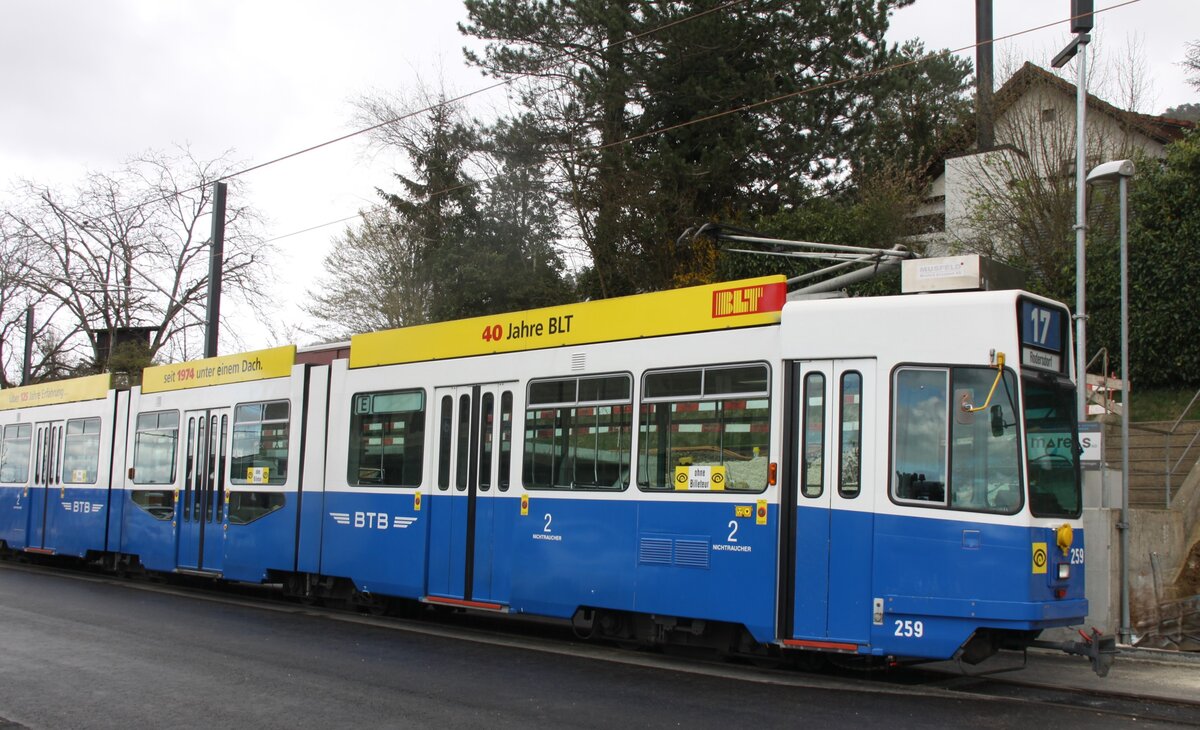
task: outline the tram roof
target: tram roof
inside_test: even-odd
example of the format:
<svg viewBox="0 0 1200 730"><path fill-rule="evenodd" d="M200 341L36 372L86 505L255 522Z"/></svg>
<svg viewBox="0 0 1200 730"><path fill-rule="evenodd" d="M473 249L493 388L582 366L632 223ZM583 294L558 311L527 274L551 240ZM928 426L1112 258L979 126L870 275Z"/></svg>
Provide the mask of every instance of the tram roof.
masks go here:
<svg viewBox="0 0 1200 730"><path fill-rule="evenodd" d="M490 315L352 336L349 365L356 368L606 342L764 325L778 324L786 297L786 279L782 275L763 277L502 314Z"/></svg>

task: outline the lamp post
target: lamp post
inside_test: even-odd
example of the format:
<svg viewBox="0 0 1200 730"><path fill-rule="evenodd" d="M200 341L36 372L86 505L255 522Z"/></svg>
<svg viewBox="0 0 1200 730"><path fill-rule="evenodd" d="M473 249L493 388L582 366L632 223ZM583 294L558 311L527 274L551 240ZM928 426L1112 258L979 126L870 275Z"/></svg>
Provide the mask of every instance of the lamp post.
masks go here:
<svg viewBox="0 0 1200 730"><path fill-rule="evenodd" d="M1120 318L1122 398L1121 435L1122 486L1121 517L1117 525L1120 532L1120 555L1122 567L1121 592L1121 625L1118 633L1123 642L1129 643L1130 631L1128 561L1129 508L1129 425L1130 386L1129 377L1128 296L1128 258L1127 231L1128 181L1135 171L1135 165L1129 160L1118 160L1104 163L1093 168L1087 177L1087 184L1103 184L1116 182L1119 188L1120 240Z"/></svg>

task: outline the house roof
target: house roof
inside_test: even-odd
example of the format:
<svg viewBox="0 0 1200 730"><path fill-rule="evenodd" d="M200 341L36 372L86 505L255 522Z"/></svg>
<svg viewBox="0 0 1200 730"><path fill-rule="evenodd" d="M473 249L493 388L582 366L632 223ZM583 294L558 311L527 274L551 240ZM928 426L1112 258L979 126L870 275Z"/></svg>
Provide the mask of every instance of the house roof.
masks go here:
<svg viewBox="0 0 1200 730"><path fill-rule="evenodd" d="M1123 110L1090 93L1086 96L1088 108L1109 116L1121 123L1140 132L1160 144L1167 144L1183 137L1186 131L1197 126L1193 122L1160 116L1143 114ZM998 118L1033 86L1044 84L1074 99L1077 92L1076 85L1030 62L1026 62L1019 70L1010 77L996 93L994 99L994 114Z"/></svg>

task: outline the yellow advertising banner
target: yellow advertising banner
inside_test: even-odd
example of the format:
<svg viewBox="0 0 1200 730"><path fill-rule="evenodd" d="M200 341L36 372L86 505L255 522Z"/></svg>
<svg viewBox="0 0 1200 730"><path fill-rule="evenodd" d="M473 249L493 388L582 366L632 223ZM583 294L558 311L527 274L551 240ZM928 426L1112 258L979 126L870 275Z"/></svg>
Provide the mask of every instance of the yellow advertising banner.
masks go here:
<svg viewBox="0 0 1200 730"><path fill-rule="evenodd" d="M0 410L8 410L20 408L101 399L105 398L110 387L110 374L97 375L25 386L0 390Z"/></svg>
<svg viewBox="0 0 1200 730"><path fill-rule="evenodd" d="M289 376L295 361L296 346L285 346L275 348L180 363L149 367L143 370L142 393L155 393Z"/></svg>
<svg viewBox="0 0 1200 730"><path fill-rule="evenodd" d="M779 323L786 296L786 281L784 276L766 277L503 314L355 335L352 339L349 365L355 368L632 339Z"/></svg>

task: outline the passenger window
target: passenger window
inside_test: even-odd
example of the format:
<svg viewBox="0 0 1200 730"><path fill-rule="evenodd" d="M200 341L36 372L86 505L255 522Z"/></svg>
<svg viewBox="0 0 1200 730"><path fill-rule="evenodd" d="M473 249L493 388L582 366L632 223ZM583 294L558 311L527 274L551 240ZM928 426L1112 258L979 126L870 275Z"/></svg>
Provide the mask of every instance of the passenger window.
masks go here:
<svg viewBox="0 0 1200 730"><path fill-rule="evenodd" d="M458 427L457 438L455 487L458 492L467 490L468 472L468 461L470 449L471 409L471 395L464 394L459 397Z"/></svg>
<svg viewBox="0 0 1200 730"><path fill-rule="evenodd" d="M725 473L724 491L763 491L767 486L770 436L769 419L769 371L766 365L755 364L649 372L643 379L643 401L640 412L638 475L640 487L647 490L675 490L676 467L701 466L721 466Z"/></svg>
<svg viewBox="0 0 1200 730"><path fill-rule="evenodd" d="M134 438L134 454L133 459L134 475L133 482L138 485L153 484L173 484L175 480L179 430L179 411L165 411L138 414L136 421L136 430Z"/></svg>
<svg viewBox="0 0 1200 730"><path fill-rule="evenodd" d="M489 491L491 487L491 470L493 454L493 430L495 425L494 418L494 393L484 393L481 398L480 432L480 442L479 477L478 482L480 491Z"/></svg>
<svg viewBox="0 0 1200 730"><path fill-rule="evenodd" d="M452 449L453 397L446 394L441 401L439 436L439 449L437 482L439 490L448 490L450 482L450 470Z"/></svg>
<svg viewBox="0 0 1200 730"><path fill-rule="evenodd" d="M498 478L500 491L507 491L510 485L510 481L513 417L513 392L505 391L501 396L500 451L499 476Z"/></svg>
<svg viewBox="0 0 1200 730"><path fill-rule="evenodd" d="M355 486L389 486L416 487L421 485L424 457L425 396L422 390L410 390L355 394L352 400L352 413L350 423L350 442L347 479L349 484Z"/></svg>
<svg viewBox="0 0 1200 730"><path fill-rule="evenodd" d="M825 416L825 376L820 373L810 373L805 376L804 383L803 438L803 466L802 493L804 497L813 498L820 497L824 490Z"/></svg>
<svg viewBox="0 0 1200 730"><path fill-rule="evenodd" d="M288 476L290 403L285 400L238 404L234 411L231 463L231 483L236 484L265 484L280 485L285 483ZM215 440L210 451L210 458L215 458L218 452L217 444L218 428L215 418L210 429Z"/></svg>
<svg viewBox="0 0 1200 730"><path fill-rule="evenodd" d="M100 421L98 417L69 420L66 425L66 435L64 441L62 463L62 481L66 483L85 484L95 484L98 474Z"/></svg>
<svg viewBox="0 0 1200 730"><path fill-rule="evenodd" d="M632 378L626 374L595 377L564 378L531 382L525 420L525 449L522 469L524 486L533 489L623 489L628 485L631 454L632 417Z"/></svg>
<svg viewBox="0 0 1200 730"><path fill-rule="evenodd" d="M254 491L248 492L232 491L229 496L229 522L233 524L246 524L282 508L285 503L285 494L278 492L266 492Z"/></svg>
<svg viewBox="0 0 1200 730"><path fill-rule="evenodd" d="M839 466L838 489L839 495L844 498L854 498L861 492L861 444L862 424L861 420L862 406L862 377L860 373L852 371L842 374L839 408Z"/></svg>
<svg viewBox="0 0 1200 730"><path fill-rule="evenodd" d="M0 446L0 483L23 483L28 480L29 474L32 433L32 424L12 424L4 427L1 435Z"/></svg>

